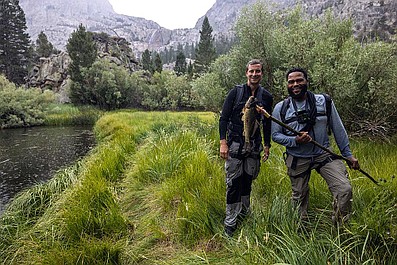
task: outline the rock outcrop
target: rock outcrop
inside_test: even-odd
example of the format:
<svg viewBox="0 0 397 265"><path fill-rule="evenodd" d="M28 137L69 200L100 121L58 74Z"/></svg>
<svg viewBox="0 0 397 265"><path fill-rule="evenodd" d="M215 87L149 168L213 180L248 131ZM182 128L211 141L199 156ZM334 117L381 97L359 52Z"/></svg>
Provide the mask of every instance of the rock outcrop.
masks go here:
<svg viewBox="0 0 397 265"><path fill-rule="evenodd" d="M59 100L61 103L69 102L69 98L66 94L67 88L70 81L67 70L71 60L69 56L66 52L62 52L58 54L54 54L47 58L39 58L39 64L34 65L30 72L25 85L28 87L38 87L44 90L47 88L52 90L56 93L60 95Z"/></svg>
<svg viewBox="0 0 397 265"><path fill-rule="evenodd" d="M68 73L68 68L71 62L70 56L64 50L58 54L54 54L47 58L40 58L38 64L34 65L27 78L26 87L38 87L44 90L44 89L48 88L55 92L59 96L58 101L62 103L69 102L70 100L67 93L70 82L70 77ZM119 66L122 66L128 69L132 72L136 71L140 69L137 61L127 41L123 38L109 36L105 34L94 34L93 38L96 44L98 51L98 57L103 58Z"/></svg>

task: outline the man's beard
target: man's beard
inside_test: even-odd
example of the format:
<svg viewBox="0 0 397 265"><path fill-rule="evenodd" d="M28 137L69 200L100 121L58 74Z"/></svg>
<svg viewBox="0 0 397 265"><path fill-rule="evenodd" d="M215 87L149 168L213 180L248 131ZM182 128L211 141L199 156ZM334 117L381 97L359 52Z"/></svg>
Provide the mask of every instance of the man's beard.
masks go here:
<svg viewBox="0 0 397 265"><path fill-rule="evenodd" d="M302 90L297 94L293 93L294 88L288 88L288 92L291 97L295 99L299 99L303 98L307 91L308 87L308 85L307 84L303 84L298 87Z"/></svg>

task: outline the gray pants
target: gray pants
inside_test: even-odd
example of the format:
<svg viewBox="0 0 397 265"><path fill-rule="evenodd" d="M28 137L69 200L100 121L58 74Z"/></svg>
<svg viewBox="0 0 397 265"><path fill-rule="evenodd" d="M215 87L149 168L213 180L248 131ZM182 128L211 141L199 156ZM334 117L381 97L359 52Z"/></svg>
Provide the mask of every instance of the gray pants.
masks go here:
<svg viewBox="0 0 397 265"><path fill-rule="evenodd" d="M301 219L307 219L307 212L309 204L309 182L311 170L316 169L320 175L324 178L333 197L333 214L332 218L334 222L343 222L348 220L351 212L352 198L352 188L348 178L348 173L345 165L341 159L331 159L331 156L327 154L322 155L314 158L298 158L294 168L293 157L289 155L286 161L286 163L292 186L292 202L298 208Z"/></svg>
<svg viewBox="0 0 397 265"><path fill-rule="evenodd" d="M248 156L238 156L238 151L240 144L236 142L233 142L229 148L229 156L225 163L226 179L227 190L226 191L226 216L224 222L225 225L231 227L236 227L238 216L245 217L250 211L250 198L252 182L259 174L260 166L260 157L259 155L262 148L255 152L253 152Z"/></svg>

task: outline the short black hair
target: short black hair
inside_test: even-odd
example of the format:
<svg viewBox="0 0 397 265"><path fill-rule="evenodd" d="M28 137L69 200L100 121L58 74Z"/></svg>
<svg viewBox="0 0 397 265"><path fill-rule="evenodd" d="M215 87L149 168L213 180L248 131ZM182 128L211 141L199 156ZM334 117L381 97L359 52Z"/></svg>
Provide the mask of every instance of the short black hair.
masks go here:
<svg viewBox="0 0 397 265"><path fill-rule="evenodd" d="M299 72L303 73L304 76L306 80L308 80L308 76L306 70L302 68L298 67L294 67L287 71L286 76L286 80L288 80L288 77L290 73L295 72Z"/></svg>

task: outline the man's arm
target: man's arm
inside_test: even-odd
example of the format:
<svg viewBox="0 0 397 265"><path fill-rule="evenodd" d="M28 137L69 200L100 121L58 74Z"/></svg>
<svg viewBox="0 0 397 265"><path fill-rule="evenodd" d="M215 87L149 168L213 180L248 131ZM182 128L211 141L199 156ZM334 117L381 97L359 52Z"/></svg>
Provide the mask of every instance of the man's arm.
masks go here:
<svg viewBox="0 0 397 265"><path fill-rule="evenodd" d="M350 146L348 136L342 121L333 102L331 104L331 112L329 124L334 135L335 140L337 144L342 156L347 158L350 162L348 164L350 168L357 169L355 170L360 169L360 166L357 158L354 157L350 148Z"/></svg>
<svg viewBox="0 0 397 265"><path fill-rule="evenodd" d="M277 123L273 122L271 128L271 132L272 140L277 143L287 147L296 147L297 145L297 140L295 135L285 135L283 131L283 127ZM278 103L277 103L274 109L272 116L276 119L281 121L280 113L283 102L282 101Z"/></svg>
<svg viewBox="0 0 397 265"><path fill-rule="evenodd" d="M227 127L231 117L233 109L234 100L236 96L236 88L230 90L224 102L219 121L220 146L220 154L221 158L226 159L228 158L228 154L229 150L227 143L226 137L227 131Z"/></svg>
<svg viewBox="0 0 397 265"><path fill-rule="evenodd" d="M347 133L341 119L333 102L332 101L331 108L331 112L329 124L333 133L334 137L342 156L347 157L351 157L352 153L350 149L349 141Z"/></svg>

